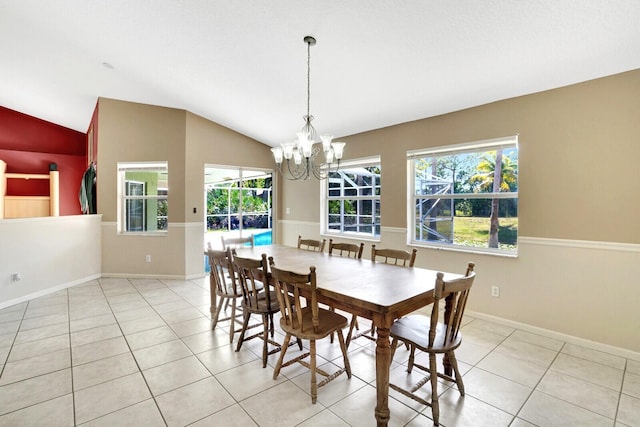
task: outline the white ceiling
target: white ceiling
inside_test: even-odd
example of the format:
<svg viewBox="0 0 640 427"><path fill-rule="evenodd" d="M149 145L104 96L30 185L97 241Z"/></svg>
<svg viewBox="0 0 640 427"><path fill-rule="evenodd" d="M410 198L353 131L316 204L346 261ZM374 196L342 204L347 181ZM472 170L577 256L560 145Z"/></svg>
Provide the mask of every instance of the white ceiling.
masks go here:
<svg viewBox="0 0 640 427"><path fill-rule="evenodd" d="M302 126L306 107L307 47L302 38L308 34L318 39L311 51L311 112L317 132L343 136L640 68L640 0L439 0L313 0L0 0L0 105L83 132L87 129L98 96L188 110L272 146L292 138Z"/></svg>

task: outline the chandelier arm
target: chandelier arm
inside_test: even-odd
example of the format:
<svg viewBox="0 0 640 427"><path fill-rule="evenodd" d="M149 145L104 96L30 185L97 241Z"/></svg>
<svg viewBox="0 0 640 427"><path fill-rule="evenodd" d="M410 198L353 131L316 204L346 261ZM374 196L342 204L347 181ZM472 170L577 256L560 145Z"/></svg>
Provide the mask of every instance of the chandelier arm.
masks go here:
<svg viewBox="0 0 640 427"><path fill-rule="evenodd" d="M298 133L298 141L294 160L298 161L302 160L300 164L294 164L293 170L290 159L286 159L287 166L285 170L281 163L277 164L278 171L289 180L307 180L310 176L314 176L318 180L326 179L330 173L337 172L340 166L340 160L328 155L326 150L332 150L329 146L333 137L328 135L321 135L325 157L325 162L319 161L320 157L320 149L312 146L316 143L317 134L315 129L311 123L313 117L310 113L310 47L316 44L316 39L311 36L305 36L303 40L307 45L307 107L306 114L303 118L305 123L300 133ZM345 143L340 143L340 153ZM334 163L336 164L335 171L331 167ZM331 162L327 164L327 157ZM337 159L337 163L332 161Z"/></svg>

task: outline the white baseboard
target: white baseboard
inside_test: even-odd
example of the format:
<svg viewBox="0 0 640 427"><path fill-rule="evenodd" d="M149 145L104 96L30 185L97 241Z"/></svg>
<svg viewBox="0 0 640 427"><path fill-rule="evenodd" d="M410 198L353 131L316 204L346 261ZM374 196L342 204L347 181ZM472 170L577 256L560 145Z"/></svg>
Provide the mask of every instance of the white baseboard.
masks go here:
<svg viewBox="0 0 640 427"><path fill-rule="evenodd" d="M506 319L470 310L465 311L469 316L499 324L505 326L540 335L545 337L562 341L594 350L599 351L634 360L640 361L640 353L630 350L601 343L538 327Z"/></svg>
<svg viewBox="0 0 640 427"><path fill-rule="evenodd" d="M4 301L0 303L0 309L1 309L24 302L40 297L48 295L67 288L88 282L92 280L95 280L101 277L100 273L93 275L78 279L71 282L64 283L59 285L50 287L45 289L10 300Z"/></svg>

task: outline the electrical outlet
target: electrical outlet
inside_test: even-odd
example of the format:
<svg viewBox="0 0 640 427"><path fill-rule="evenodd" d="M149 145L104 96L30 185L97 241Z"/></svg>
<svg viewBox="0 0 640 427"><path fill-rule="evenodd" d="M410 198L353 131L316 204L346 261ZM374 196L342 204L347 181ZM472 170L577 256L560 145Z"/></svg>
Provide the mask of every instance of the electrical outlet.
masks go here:
<svg viewBox="0 0 640 427"><path fill-rule="evenodd" d="M499 286L492 286L491 289L491 293L492 297L499 297L500 295L500 290Z"/></svg>
<svg viewBox="0 0 640 427"><path fill-rule="evenodd" d="M20 273L12 273L11 276L11 281L13 282L17 282L21 280L21 276Z"/></svg>
<svg viewBox="0 0 640 427"><path fill-rule="evenodd" d="M145 257L145 261L148 263L152 262L151 261L151 255L146 255Z"/></svg>

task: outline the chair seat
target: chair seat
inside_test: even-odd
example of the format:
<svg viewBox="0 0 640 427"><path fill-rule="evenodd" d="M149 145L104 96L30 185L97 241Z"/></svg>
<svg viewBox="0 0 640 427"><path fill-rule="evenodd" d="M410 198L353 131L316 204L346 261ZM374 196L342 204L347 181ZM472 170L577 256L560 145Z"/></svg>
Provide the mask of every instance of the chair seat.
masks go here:
<svg viewBox="0 0 640 427"><path fill-rule="evenodd" d="M304 330L294 328L287 324L285 319L281 317L280 325L283 331L284 331L302 339L314 340L323 338L329 335L336 330L344 328L348 325L348 319L340 314L325 309L319 308L318 313L319 326L317 332L313 330L312 319L312 311L308 306L302 309L303 326L305 326Z"/></svg>
<svg viewBox="0 0 640 427"><path fill-rule="evenodd" d="M436 335L434 341L433 346L429 347L429 337L430 317L421 315L411 315L399 319L395 321L390 330L391 336L396 337L400 340L413 344L422 351L429 351L437 353L443 353L455 349L460 346L462 339L462 333L459 332L453 341L444 342L446 327L443 323L437 323L436 330Z"/></svg>
<svg viewBox="0 0 640 427"><path fill-rule="evenodd" d="M258 293L257 300L257 306L248 306L244 301L242 305L247 311L258 314L270 314L275 313L279 311L279 306L276 297L272 291L270 291L271 296L268 301L264 292Z"/></svg>

